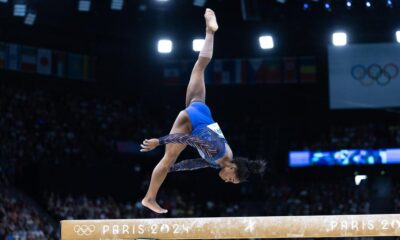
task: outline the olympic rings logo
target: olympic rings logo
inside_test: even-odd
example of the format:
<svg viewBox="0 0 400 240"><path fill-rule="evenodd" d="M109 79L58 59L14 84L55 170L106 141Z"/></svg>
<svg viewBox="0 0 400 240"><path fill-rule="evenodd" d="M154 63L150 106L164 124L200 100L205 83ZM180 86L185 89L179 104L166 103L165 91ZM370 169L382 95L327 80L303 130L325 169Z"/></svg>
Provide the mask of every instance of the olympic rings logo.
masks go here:
<svg viewBox="0 0 400 240"><path fill-rule="evenodd" d="M84 236L82 235L88 236L92 234L95 230L95 226L93 225L75 225L74 228L74 232L79 236Z"/></svg>
<svg viewBox="0 0 400 240"><path fill-rule="evenodd" d="M378 85L383 86L387 85L398 76L399 72L399 68L395 63L390 63L383 66L383 67L377 64L372 64L367 67L361 64L355 65L351 68L351 74L353 78L358 81L365 86L370 86L376 82Z"/></svg>

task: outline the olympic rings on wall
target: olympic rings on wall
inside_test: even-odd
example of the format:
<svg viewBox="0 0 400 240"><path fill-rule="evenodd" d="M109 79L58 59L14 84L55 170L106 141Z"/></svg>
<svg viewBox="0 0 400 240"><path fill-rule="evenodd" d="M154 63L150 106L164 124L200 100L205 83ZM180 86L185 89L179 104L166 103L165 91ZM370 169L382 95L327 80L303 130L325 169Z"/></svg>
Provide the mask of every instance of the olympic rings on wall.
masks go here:
<svg viewBox="0 0 400 240"><path fill-rule="evenodd" d="M370 86L376 82L379 86L385 86L387 85L398 76L399 72L399 68L395 63L390 63L383 66L383 67L377 64L373 64L366 66L360 64L354 65L351 69L351 74L353 78L358 81L365 86Z"/></svg>

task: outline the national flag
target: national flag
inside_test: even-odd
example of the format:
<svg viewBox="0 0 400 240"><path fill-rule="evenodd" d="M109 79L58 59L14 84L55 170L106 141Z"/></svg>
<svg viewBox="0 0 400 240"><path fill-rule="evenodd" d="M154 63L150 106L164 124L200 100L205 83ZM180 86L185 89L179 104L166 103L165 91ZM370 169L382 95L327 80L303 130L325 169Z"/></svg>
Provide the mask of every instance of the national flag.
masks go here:
<svg viewBox="0 0 400 240"><path fill-rule="evenodd" d="M240 84L242 81L242 60L240 59L236 59L234 60L235 70L234 76L235 77L231 78L231 83L234 84Z"/></svg>
<svg viewBox="0 0 400 240"><path fill-rule="evenodd" d="M237 70L236 60L230 60L224 59L226 60L216 60L214 61L212 67L213 65L212 83L217 84L228 84L233 83L238 81L237 78L240 78L240 74Z"/></svg>
<svg viewBox="0 0 400 240"><path fill-rule="evenodd" d="M209 84L213 84L215 83L214 79L215 75L214 70L214 61L211 61L206 68L204 72L204 80L207 86ZM186 78L186 84L189 79L189 75L187 75ZM194 63L189 67L193 68L193 64L196 64ZM188 73L186 74L190 74L192 73Z"/></svg>
<svg viewBox="0 0 400 240"><path fill-rule="evenodd" d="M239 65L240 63L240 83L242 84L251 83L251 80L254 79L255 81L255 78L251 78L253 77L250 75L250 70L251 68L249 60L245 59L241 59Z"/></svg>
<svg viewBox="0 0 400 240"><path fill-rule="evenodd" d="M300 81L304 83L311 83L316 82L317 78L316 76L317 72L316 61L315 57L301 57L299 61L299 67Z"/></svg>
<svg viewBox="0 0 400 240"><path fill-rule="evenodd" d="M66 77L66 54L65 52L57 51L53 51L53 55L52 62L53 62L52 66L53 70L53 74L58 77Z"/></svg>
<svg viewBox="0 0 400 240"><path fill-rule="evenodd" d="M276 58L272 58L270 59L263 59L260 67L256 75L256 80L257 82L266 83L280 83L282 78L281 66L281 62L280 59Z"/></svg>
<svg viewBox="0 0 400 240"><path fill-rule="evenodd" d="M52 71L52 51L49 49L40 48L38 49L37 60L37 71L39 74L50 75L51 75Z"/></svg>
<svg viewBox="0 0 400 240"><path fill-rule="evenodd" d="M36 72L37 66L37 49L29 46L21 46L20 51L20 70L26 72Z"/></svg>
<svg viewBox="0 0 400 240"><path fill-rule="evenodd" d="M6 65L6 58L7 48L7 44L3 42L0 42L0 69L4 69Z"/></svg>
<svg viewBox="0 0 400 240"><path fill-rule="evenodd" d="M213 69L212 75L211 79L206 79L212 84L221 84L223 80L224 75L223 66L223 60L217 59L215 61L214 59L212 66L209 66L210 69Z"/></svg>
<svg viewBox="0 0 400 240"><path fill-rule="evenodd" d="M237 68L239 67L237 63L237 60L233 59L222 60L222 68L220 74L221 72L221 83L224 84L231 84L239 82L238 78L240 78L240 72Z"/></svg>
<svg viewBox="0 0 400 240"><path fill-rule="evenodd" d="M19 58L19 54L20 46L16 44L8 44L8 56L7 65L7 69L12 70L18 70L20 69Z"/></svg>
<svg viewBox="0 0 400 240"><path fill-rule="evenodd" d="M83 79L87 81L90 81L95 79L95 58L84 55L83 60Z"/></svg>
<svg viewBox="0 0 400 240"><path fill-rule="evenodd" d="M253 58L255 59L250 59L248 60L247 71L247 83L256 83L254 82L260 83L260 79L258 75L258 73L262 65L262 62L263 60L259 58Z"/></svg>
<svg viewBox="0 0 400 240"><path fill-rule="evenodd" d="M283 58L283 66L284 64L283 71L283 81L286 83L296 83L298 82L298 78L297 59L294 57L287 57Z"/></svg>
<svg viewBox="0 0 400 240"><path fill-rule="evenodd" d="M180 71L180 67L178 62L172 61L174 62L169 62L164 66L163 71L163 75L165 83L165 84L170 85L178 85L180 82L180 78L181 76Z"/></svg>
<svg viewBox="0 0 400 240"><path fill-rule="evenodd" d="M77 54L73 53L69 53L68 55L67 68L67 76L72 79L82 79L83 75L83 62L82 55Z"/></svg>

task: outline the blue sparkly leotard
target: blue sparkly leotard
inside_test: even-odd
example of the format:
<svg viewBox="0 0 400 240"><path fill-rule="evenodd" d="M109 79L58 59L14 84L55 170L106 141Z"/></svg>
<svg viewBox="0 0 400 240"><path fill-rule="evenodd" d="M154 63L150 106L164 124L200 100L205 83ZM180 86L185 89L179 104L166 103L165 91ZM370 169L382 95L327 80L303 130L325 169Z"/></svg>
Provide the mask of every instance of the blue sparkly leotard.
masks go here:
<svg viewBox="0 0 400 240"><path fill-rule="evenodd" d="M161 145L170 143L185 144L197 149L201 157L202 158L186 160L177 163L171 167L170 171L176 171L193 170L207 167L220 168L216 161L224 156L226 151L225 144L227 143L224 136L217 123L212 118L210 110L206 104L202 102L193 102L185 109L188 114L192 125L192 134L182 133L170 134L159 139Z"/></svg>

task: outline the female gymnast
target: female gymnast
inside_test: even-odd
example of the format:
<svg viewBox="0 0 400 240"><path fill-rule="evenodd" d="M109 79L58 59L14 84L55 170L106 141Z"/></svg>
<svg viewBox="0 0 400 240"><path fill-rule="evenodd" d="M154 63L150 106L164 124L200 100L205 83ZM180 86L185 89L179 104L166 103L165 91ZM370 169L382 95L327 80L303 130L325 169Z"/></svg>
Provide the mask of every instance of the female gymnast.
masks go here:
<svg viewBox="0 0 400 240"><path fill-rule="evenodd" d="M163 157L154 169L152 175L150 184L146 195L142 201L142 205L157 213L167 213L167 210L160 207L156 201L157 192L169 172L178 171L200 169L198 168L211 167L220 169L219 175L225 182L238 183L245 181L251 173L258 174L262 174L265 169L265 162L261 161L249 161L245 158L234 158L233 154L218 125L213 119L209 108L205 103L206 97L206 93L204 77L204 72L206 67L211 60L213 53L213 49L214 33L218 30L218 26L215 14L211 9L206 9L204 16L206 24L206 38L202 49L192 71L186 94L186 109L180 112L173 125L169 135L160 138L146 139L143 142L141 151L146 152L150 151L160 145L166 144L165 153ZM180 163L174 164L180 154L187 145L196 148L202 158L181 161Z"/></svg>

